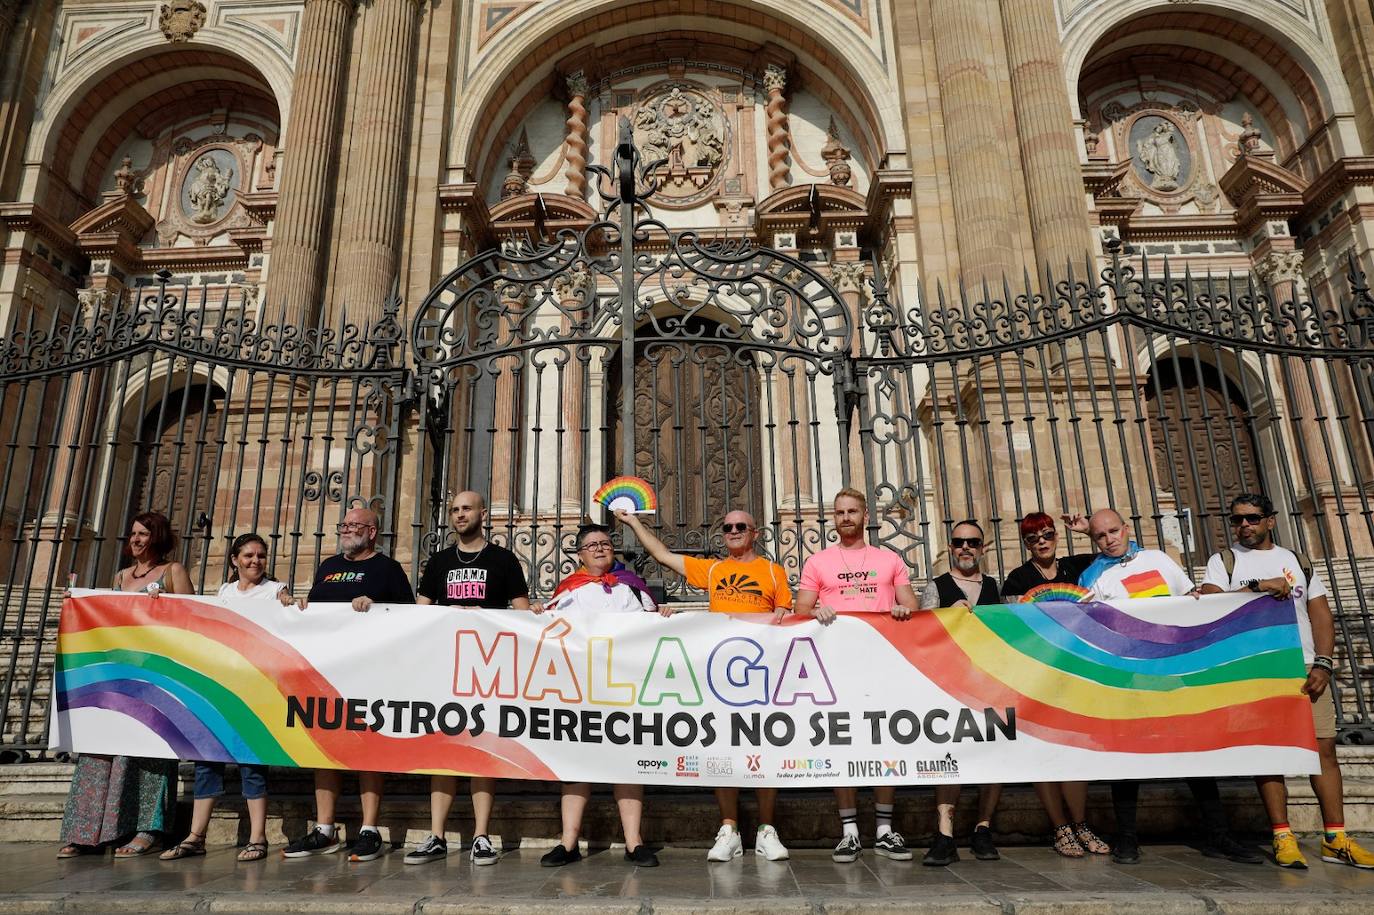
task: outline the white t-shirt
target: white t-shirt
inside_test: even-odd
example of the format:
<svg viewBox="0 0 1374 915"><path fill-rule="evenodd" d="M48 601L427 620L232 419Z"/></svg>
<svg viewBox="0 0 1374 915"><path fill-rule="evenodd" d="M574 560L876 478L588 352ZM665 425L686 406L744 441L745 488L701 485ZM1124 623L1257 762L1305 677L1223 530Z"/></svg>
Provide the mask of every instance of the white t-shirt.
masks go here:
<svg viewBox="0 0 1374 915"><path fill-rule="evenodd" d="M1235 556L1234 570L1228 578L1221 553L1213 554L1208 562L1203 582L1230 591L1238 589L1241 582L1257 579L1284 577L1289 582L1299 628L1305 662L1310 665L1315 655L1311 622L1307 612L1307 599L1327 596L1328 592L1315 569L1310 581L1306 580L1296 555L1289 549L1276 545L1269 549L1255 550L1236 543L1231 546Z"/></svg>
<svg viewBox="0 0 1374 915"><path fill-rule="evenodd" d="M1185 595L1195 587L1188 575L1170 556L1160 550L1142 549L1125 563L1115 563L1105 569L1092 586L1096 600L1116 600Z"/></svg>
<svg viewBox="0 0 1374 915"><path fill-rule="evenodd" d="M217 596L222 599L276 599L279 592L287 587L285 583L266 579L246 590L240 590L238 581L225 582L218 591Z"/></svg>
<svg viewBox="0 0 1374 915"><path fill-rule="evenodd" d="M589 611L612 612L656 612L657 606L647 593L638 595L629 585L617 582L608 593L600 583L588 583L558 596L546 604L546 611L561 614Z"/></svg>

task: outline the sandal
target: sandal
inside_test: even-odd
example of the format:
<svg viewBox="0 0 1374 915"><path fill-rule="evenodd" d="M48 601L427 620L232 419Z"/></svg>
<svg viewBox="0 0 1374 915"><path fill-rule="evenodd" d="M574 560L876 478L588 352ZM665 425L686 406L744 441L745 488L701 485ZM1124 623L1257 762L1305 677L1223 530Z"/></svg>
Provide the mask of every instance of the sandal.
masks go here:
<svg viewBox="0 0 1374 915"><path fill-rule="evenodd" d="M114 853L114 859L134 858L146 855L154 851L154 846L157 838L152 834L147 832L139 832L127 843L117 848Z"/></svg>
<svg viewBox="0 0 1374 915"><path fill-rule="evenodd" d="M104 850L99 846L83 845L75 843L69 843L61 848L57 854L57 859L68 859L88 855L101 853Z"/></svg>
<svg viewBox="0 0 1374 915"><path fill-rule="evenodd" d="M197 856L202 856L206 854L205 841L205 836L190 833L187 839L166 850L159 856L160 860L168 861Z"/></svg>
<svg viewBox="0 0 1374 915"><path fill-rule="evenodd" d="M1079 844L1087 851L1096 855L1106 855L1110 853L1111 849L1107 842L1094 833L1085 821L1072 824L1075 836Z"/></svg>
<svg viewBox="0 0 1374 915"><path fill-rule="evenodd" d="M263 860L267 855L269 845L266 841L258 842L253 842L249 841L237 855L237 862L250 862Z"/></svg>
<svg viewBox="0 0 1374 915"><path fill-rule="evenodd" d="M1072 827L1068 825L1063 825L1055 828L1053 850L1063 857L1072 858L1083 858L1086 851L1076 838Z"/></svg>

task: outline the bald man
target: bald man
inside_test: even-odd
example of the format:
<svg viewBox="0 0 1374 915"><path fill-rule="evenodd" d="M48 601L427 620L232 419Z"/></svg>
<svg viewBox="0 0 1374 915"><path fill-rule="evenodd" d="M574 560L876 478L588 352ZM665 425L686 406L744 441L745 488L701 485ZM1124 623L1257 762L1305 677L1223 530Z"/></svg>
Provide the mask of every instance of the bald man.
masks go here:
<svg viewBox="0 0 1374 915"><path fill-rule="evenodd" d="M1142 548L1133 540L1131 527L1117 511L1109 508L1097 511L1087 520L1081 516L1065 517L1071 528L1089 534L1099 553L1080 576L1078 585L1091 589L1095 600L1116 600L1188 595L1196 598L1199 592L1188 575L1175 561L1162 551ZM1241 863L1258 864L1263 860L1254 850L1238 842L1231 836L1216 780L1212 778L1191 778L1186 780L1198 806L1204 831L1201 849L1204 856L1227 859ZM1142 858L1136 829L1139 781L1114 781L1111 787L1118 832L1112 846L1112 859L1121 864L1136 864Z"/></svg>
<svg viewBox="0 0 1374 915"><path fill-rule="evenodd" d="M348 603L356 612L366 612L375 604L413 604L415 598L405 571L397 561L375 550L380 521L377 514L368 508L356 507L347 512L338 527L341 552L324 560L317 570L311 590L300 604L302 611L311 603ZM315 770L315 789L317 808L316 824L305 836L290 843L283 850L283 857L295 858L334 853L342 847L335 822L335 810L342 785L342 773L337 770ZM377 827L384 781L382 773L359 772L362 825L350 848L349 861L371 861L384 854L384 846Z"/></svg>
<svg viewBox="0 0 1374 915"><path fill-rule="evenodd" d="M470 608L530 610L528 583L523 569L514 553L485 539L483 532L487 521L487 509L483 495L470 490L459 493L449 501L449 524L456 537L456 544L434 554L428 561L418 587L418 603ZM403 859L406 864L422 864L446 858L445 825L456 792L456 776L433 775L431 786L431 835ZM470 788L475 823L470 852L471 862L478 866L496 864L500 857L487 833L494 800L495 779L471 777Z"/></svg>
<svg viewBox="0 0 1374 915"><path fill-rule="evenodd" d="M616 518L631 528L650 555L663 566L685 577L690 586L707 590L711 612L738 613L771 613L792 608L792 594L783 568L754 552L757 530L754 516L740 509L727 513L722 522L723 540L727 555L721 559L686 556L672 552L632 513L617 509ZM738 788L724 787L715 790L722 818L722 825L708 854L708 861L724 862L743 855L743 847L738 828ZM790 856L773 826L777 788L760 788L756 790L759 824L755 839L755 855L771 860L785 860Z"/></svg>

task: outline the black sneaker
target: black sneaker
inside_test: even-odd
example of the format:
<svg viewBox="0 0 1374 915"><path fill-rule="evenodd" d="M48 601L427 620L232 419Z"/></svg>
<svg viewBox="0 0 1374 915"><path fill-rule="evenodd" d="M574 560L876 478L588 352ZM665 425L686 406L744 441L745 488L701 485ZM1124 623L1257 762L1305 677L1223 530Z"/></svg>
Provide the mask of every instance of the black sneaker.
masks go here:
<svg viewBox="0 0 1374 915"><path fill-rule="evenodd" d="M889 831L876 839L873 847L876 854L893 860L908 861L912 859L912 853L907 847L901 834L894 831Z"/></svg>
<svg viewBox="0 0 1374 915"><path fill-rule="evenodd" d="M953 837L937 833L935 842L923 857L922 864L926 866L947 866L960 860L956 843Z"/></svg>
<svg viewBox="0 0 1374 915"><path fill-rule="evenodd" d="M1237 863L1258 864L1263 863L1263 858L1256 850L1238 842L1227 833L1219 833L1208 837L1202 846L1201 853L1206 857L1227 859Z"/></svg>
<svg viewBox="0 0 1374 915"><path fill-rule="evenodd" d="M360 832L350 847L349 862L363 862L375 860L384 854L384 844L379 832L371 828Z"/></svg>
<svg viewBox="0 0 1374 915"><path fill-rule="evenodd" d="M583 859L580 850L576 845L570 850L559 844L541 857L540 864L544 867L558 867L577 862Z"/></svg>
<svg viewBox="0 0 1374 915"><path fill-rule="evenodd" d="M990 828L986 826L977 826L973 832L971 839L971 849L976 859L985 861L1000 860L1000 855L994 844Z"/></svg>
<svg viewBox="0 0 1374 915"><path fill-rule="evenodd" d="M433 835L414 850L405 855L403 860L406 865L416 865L444 859L448 853L446 842L443 838Z"/></svg>
<svg viewBox="0 0 1374 915"><path fill-rule="evenodd" d="M659 866L659 861L655 853L644 844L640 843L633 851L627 849L624 854L624 859L628 862L641 867L655 867Z"/></svg>
<svg viewBox="0 0 1374 915"><path fill-rule="evenodd" d="M479 866L494 865L499 859L499 853L495 850L489 837L485 834L474 837L470 852L471 863Z"/></svg>
<svg viewBox="0 0 1374 915"><path fill-rule="evenodd" d="M1112 843L1111 857L1116 864L1131 865L1140 863L1141 857L1141 852L1138 840L1134 835L1118 835Z"/></svg>
<svg viewBox="0 0 1374 915"><path fill-rule="evenodd" d="M838 863L852 863L858 859L863 848L857 836L844 834L832 853L832 860Z"/></svg>
<svg viewBox="0 0 1374 915"><path fill-rule="evenodd" d="M283 848L282 854L284 858L299 858L315 855L330 854L338 851L342 846L337 829L329 837L316 825L303 837L291 842Z"/></svg>

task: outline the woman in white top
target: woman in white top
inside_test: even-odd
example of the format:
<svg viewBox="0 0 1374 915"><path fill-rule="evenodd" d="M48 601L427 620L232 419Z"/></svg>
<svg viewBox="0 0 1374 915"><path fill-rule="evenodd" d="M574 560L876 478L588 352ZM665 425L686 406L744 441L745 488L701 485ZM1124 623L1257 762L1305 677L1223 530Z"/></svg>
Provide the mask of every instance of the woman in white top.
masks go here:
<svg viewBox="0 0 1374 915"><path fill-rule="evenodd" d="M606 526L585 523L578 530L576 537L577 553L581 566L577 572L562 581L547 605L533 605L535 612L567 613L578 610L629 612L654 612L659 611L641 579L626 569L615 569L614 546ZM541 858L541 865L548 867L562 866L582 859L578 842L583 814L590 795L590 785L586 783L563 784L561 806L562 834L560 843ZM643 842L641 832L643 785L615 785L614 790L625 839L625 860L639 866L658 866L658 858Z"/></svg>
<svg viewBox="0 0 1374 915"><path fill-rule="evenodd" d="M232 570L230 578L218 591L218 598L232 600L273 600L288 606L294 601L287 585L271 578L267 573L268 558L266 541L257 533L247 533L236 538L230 548L229 561ZM161 855L164 861L204 855L206 834L216 800L223 794L225 762L195 761L194 799L190 832L187 838ZM239 769L242 789L250 819L250 839L237 856L239 862L259 861L265 858L268 850L265 834L267 806L265 767L241 763Z"/></svg>

